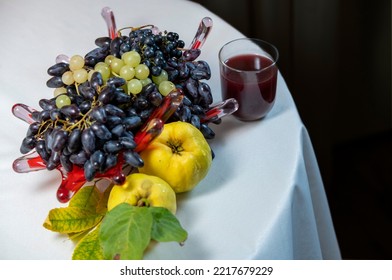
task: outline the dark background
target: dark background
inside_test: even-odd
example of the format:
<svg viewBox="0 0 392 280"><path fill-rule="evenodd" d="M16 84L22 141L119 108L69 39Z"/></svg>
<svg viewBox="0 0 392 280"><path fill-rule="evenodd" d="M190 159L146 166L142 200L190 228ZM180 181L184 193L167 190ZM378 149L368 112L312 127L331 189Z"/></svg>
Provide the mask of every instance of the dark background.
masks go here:
<svg viewBox="0 0 392 280"><path fill-rule="evenodd" d="M391 0L245 0L241 1L221 0L195 0L242 32L245 36L261 38L276 45L280 52L279 67L294 99L301 117L310 134L319 164L329 202L337 236L343 259L392 259L392 109L391 66Z"/></svg>

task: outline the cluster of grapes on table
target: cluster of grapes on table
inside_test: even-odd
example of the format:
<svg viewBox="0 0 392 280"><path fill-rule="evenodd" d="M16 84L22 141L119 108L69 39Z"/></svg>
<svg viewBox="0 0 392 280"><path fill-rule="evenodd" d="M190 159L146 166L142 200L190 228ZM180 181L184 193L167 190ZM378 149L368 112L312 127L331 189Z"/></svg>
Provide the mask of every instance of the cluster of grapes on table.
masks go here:
<svg viewBox="0 0 392 280"><path fill-rule="evenodd" d="M152 114L162 103L165 97L174 91L182 95L182 103L166 122L179 121L189 122L200 130L206 139L214 138L214 133L208 125L209 121L220 123L220 118L203 121L213 101L210 86L202 80L208 80L211 74L208 62L196 60L200 54L200 49L184 49L185 44L175 32L155 32L154 28L132 28L128 36L120 34L114 38L102 37L95 40L97 47L83 57L78 54L58 62L47 70L52 77L47 81L47 86L54 89L54 98L42 99L38 102L42 110L32 112L33 121L29 126L26 136L23 140L20 150L23 155L35 149L46 165L46 169L53 170L60 165L69 173L75 165L84 169L84 175L87 181L93 180L97 173L103 173L117 165L120 159L134 167L140 167L144 164L136 148L135 136Z"/></svg>

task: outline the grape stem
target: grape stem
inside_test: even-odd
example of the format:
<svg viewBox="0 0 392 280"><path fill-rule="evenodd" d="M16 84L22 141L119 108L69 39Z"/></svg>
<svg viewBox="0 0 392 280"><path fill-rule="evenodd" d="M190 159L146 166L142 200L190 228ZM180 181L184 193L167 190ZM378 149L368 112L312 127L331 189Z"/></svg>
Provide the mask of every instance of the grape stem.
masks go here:
<svg viewBox="0 0 392 280"><path fill-rule="evenodd" d="M37 134L39 137L40 138L42 137L42 133L43 135L47 130L49 127L50 126L46 124L48 124L52 121L51 120L48 120L44 121L44 123L42 125L41 124L38 130ZM45 127L42 132L41 129L44 127Z"/></svg>
<svg viewBox="0 0 392 280"><path fill-rule="evenodd" d="M130 29L132 31L141 30L139 29L148 28L154 28L155 26L151 24L146 24L148 25L145 25L137 27L126 27L120 28L117 32L118 36L119 36L123 35L121 33L121 31L128 29Z"/></svg>
<svg viewBox="0 0 392 280"><path fill-rule="evenodd" d="M73 130L76 127L81 128L81 127L83 124L85 129L87 127L87 123L88 121L86 119L95 107L96 104L95 99L92 103L91 107L84 115L83 114L81 119L72 125L66 128L65 130L69 132Z"/></svg>

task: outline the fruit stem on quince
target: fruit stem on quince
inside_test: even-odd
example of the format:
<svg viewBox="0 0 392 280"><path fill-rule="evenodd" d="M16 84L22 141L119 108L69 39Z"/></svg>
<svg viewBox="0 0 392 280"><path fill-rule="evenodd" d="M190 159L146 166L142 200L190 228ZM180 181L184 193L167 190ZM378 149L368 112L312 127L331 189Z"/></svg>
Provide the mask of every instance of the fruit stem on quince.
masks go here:
<svg viewBox="0 0 392 280"><path fill-rule="evenodd" d="M171 142L169 141L167 141L167 144L171 149L174 154L179 154L184 151L184 148L182 146L182 142L179 140L175 140Z"/></svg>
<svg viewBox="0 0 392 280"><path fill-rule="evenodd" d="M149 207L150 205L149 201L147 201L149 200L145 198L141 198L137 203L137 206L140 207Z"/></svg>

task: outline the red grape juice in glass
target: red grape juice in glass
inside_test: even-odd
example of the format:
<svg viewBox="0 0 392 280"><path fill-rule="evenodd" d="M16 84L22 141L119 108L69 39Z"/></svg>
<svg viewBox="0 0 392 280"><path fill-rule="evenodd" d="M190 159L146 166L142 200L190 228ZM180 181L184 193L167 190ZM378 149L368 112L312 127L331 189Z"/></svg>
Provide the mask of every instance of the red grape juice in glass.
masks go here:
<svg viewBox="0 0 392 280"><path fill-rule="evenodd" d="M233 55L226 58L221 57L220 69L221 73L222 99L235 98L239 104L239 109L233 115L240 120L247 121L257 120L263 118L273 107L275 100L277 81L277 76L278 70L275 59L267 54L251 53L236 54L235 51Z"/></svg>

